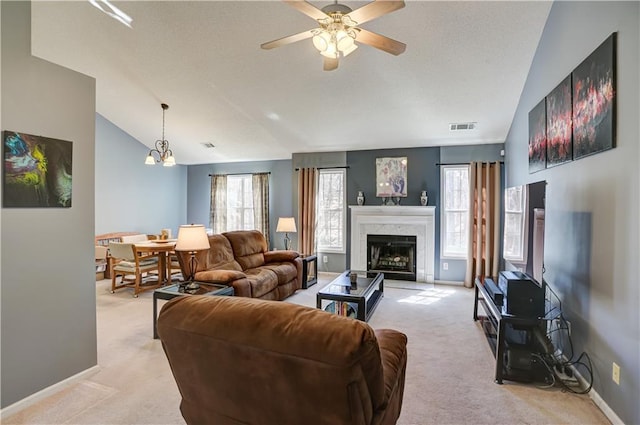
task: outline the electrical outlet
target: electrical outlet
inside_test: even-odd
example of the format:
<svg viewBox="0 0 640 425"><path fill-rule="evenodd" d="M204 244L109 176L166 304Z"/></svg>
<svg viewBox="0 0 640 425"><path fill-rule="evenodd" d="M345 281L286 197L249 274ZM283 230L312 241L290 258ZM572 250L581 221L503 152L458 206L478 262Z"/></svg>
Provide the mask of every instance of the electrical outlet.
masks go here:
<svg viewBox="0 0 640 425"><path fill-rule="evenodd" d="M323 258L323 263L328 263L328 256L324 255Z"/></svg>
<svg viewBox="0 0 640 425"><path fill-rule="evenodd" d="M443 270L447 270L449 269L448 264L447 262L443 262L442 266Z"/></svg>
<svg viewBox="0 0 640 425"><path fill-rule="evenodd" d="M620 367L614 362L613 361L612 374L612 379L618 386L620 383Z"/></svg>

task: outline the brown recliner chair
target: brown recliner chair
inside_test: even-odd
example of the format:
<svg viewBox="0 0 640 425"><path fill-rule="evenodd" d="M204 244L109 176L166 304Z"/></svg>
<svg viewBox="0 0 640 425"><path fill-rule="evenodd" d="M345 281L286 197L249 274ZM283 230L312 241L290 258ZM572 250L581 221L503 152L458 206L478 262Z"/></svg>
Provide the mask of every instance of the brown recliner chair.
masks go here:
<svg viewBox="0 0 640 425"><path fill-rule="evenodd" d="M237 297L190 296L175 298L164 305L158 319L158 332L182 397L180 408L187 424L271 424L275 425L330 424L395 424L400 414L403 397L407 356L405 334L387 329L375 331L366 323L311 308L289 303Z"/></svg>

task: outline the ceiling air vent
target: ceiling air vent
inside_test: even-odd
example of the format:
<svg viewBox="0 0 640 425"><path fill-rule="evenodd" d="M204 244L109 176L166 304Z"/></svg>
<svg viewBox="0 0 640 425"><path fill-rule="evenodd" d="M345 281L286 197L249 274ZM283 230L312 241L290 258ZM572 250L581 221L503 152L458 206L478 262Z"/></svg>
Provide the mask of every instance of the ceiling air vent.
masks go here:
<svg viewBox="0 0 640 425"><path fill-rule="evenodd" d="M465 123L453 123L449 124L449 127L450 131L470 130L474 130L476 127L477 123L475 122L469 122Z"/></svg>
<svg viewBox="0 0 640 425"><path fill-rule="evenodd" d="M215 148L215 145L212 143L202 143L202 144L205 148L212 149L210 148Z"/></svg>

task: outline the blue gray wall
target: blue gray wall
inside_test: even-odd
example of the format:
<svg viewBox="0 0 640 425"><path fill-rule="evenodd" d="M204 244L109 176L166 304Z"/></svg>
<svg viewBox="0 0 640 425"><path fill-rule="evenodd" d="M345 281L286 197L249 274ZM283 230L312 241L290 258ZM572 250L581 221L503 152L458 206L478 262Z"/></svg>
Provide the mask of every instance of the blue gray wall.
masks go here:
<svg viewBox="0 0 640 425"><path fill-rule="evenodd" d="M171 228L175 237L180 224L186 224L187 212L187 167L179 165L172 167L164 167L159 164L153 166L145 165L144 161L149 151L147 147L100 115L96 113L95 178L95 234L130 231L148 234L159 234L162 228Z"/></svg>
<svg viewBox="0 0 640 425"><path fill-rule="evenodd" d="M541 39L506 142L507 184L511 186L546 179L545 251L545 280L561 296L563 312L571 322L575 353L587 352L593 362L595 391L625 424L640 424L640 344L639 225L640 207L638 165L639 161L640 73L640 2L557 2L553 5ZM529 111L613 32L618 32L617 55L617 145L614 149L533 174L528 173L527 144ZM621 367L620 385L616 385L611 378L613 361Z"/></svg>
<svg viewBox="0 0 640 425"><path fill-rule="evenodd" d="M1 352L1 395L0 408L4 408L30 395L97 365L95 282L93 250L94 240L94 175L95 79L30 56L31 3L1 1L0 5L1 23L1 129L73 141L72 204L71 208L23 208L3 209L1 219Z"/></svg>
<svg viewBox="0 0 640 425"><path fill-rule="evenodd" d="M297 176L296 169L306 167L329 168L347 166L347 205L356 205L357 191L363 190L368 204L377 203L381 201L375 197L375 158L386 156L408 156L408 197L401 200L402 205L419 205L420 191L427 190L430 205L440 206L440 170L436 163L467 163L473 161L501 161L502 144L446 147L405 148L340 152L294 153L291 161L274 161L197 165L188 167L188 203L187 222L209 224L210 192L210 174L271 172L271 185L270 189L271 203L271 239L275 247L282 249L282 235L274 233L278 216L298 216L297 205ZM447 260L449 270L443 270L440 259L440 210L436 208L436 279L447 281L462 282L466 271L466 260ZM319 253L319 271L342 272L349 266L349 240L346 253ZM293 247L297 248L297 235L292 235ZM350 216L347 215L347 236L350 232ZM326 264L321 260L326 256Z"/></svg>
<svg viewBox="0 0 640 425"><path fill-rule="evenodd" d="M381 205L381 199L376 197L376 158L387 157L407 157L407 198L401 198L400 205L420 205L420 196L422 189L427 191L429 206L439 206L440 192L440 180L439 169L437 165L440 159L440 147L426 147L424 148L405 148L353 151L347 152L347 163L349 167L347 171L347 205L357 205L356 199L358 191L363 191L365 198L365 205ZM439 217L440 211L436 207L436 237L435 246L436 258L435 279L439 279L438 273L439 255L439 234L440 221ZM350 211L348 211L347 222L347 234L351 235L351 220ZM350 258L351 240L347 242L347 265L350 264Z"/></svg>
<svg viewBox="0 0 640 425"><path fill-rule="evenodd" d="M192 223L198 223L210 227L209 213L210 209L210 196L211 178L208 174L224 174L270 172L270 206L269 210L270 220L270 233L271 247L284 249L284 235L275 233L278 217L289 217L294 216L292 200L292 165L291 160L279 160L277 161L264 161L217 164L195 165L188 167L187 191L187 222ZM292 249L296 249L295 242Z"/></svg>

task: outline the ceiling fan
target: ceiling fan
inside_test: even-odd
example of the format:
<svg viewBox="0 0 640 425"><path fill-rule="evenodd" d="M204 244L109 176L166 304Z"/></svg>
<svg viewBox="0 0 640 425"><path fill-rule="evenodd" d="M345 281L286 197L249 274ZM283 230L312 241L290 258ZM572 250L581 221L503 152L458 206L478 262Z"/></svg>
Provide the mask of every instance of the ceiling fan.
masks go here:
<svg viewBox="0 0 640 425"><path fill-rule="evenodd" d="M382 35L360 28L359 25L404 7L404 0L376 0L355 10L345 5L334 3L319 9L306 1L296 0L282 0L299 11L317 21L320 27L261 44L262 49L269 49L311 38L314 45L324 57L323 70L328 71L337 69L339 58L346 56L351 53L358 47L356 42L368 45L394 55L398 55L404 52L406 48L405 44Z"/></svg>

